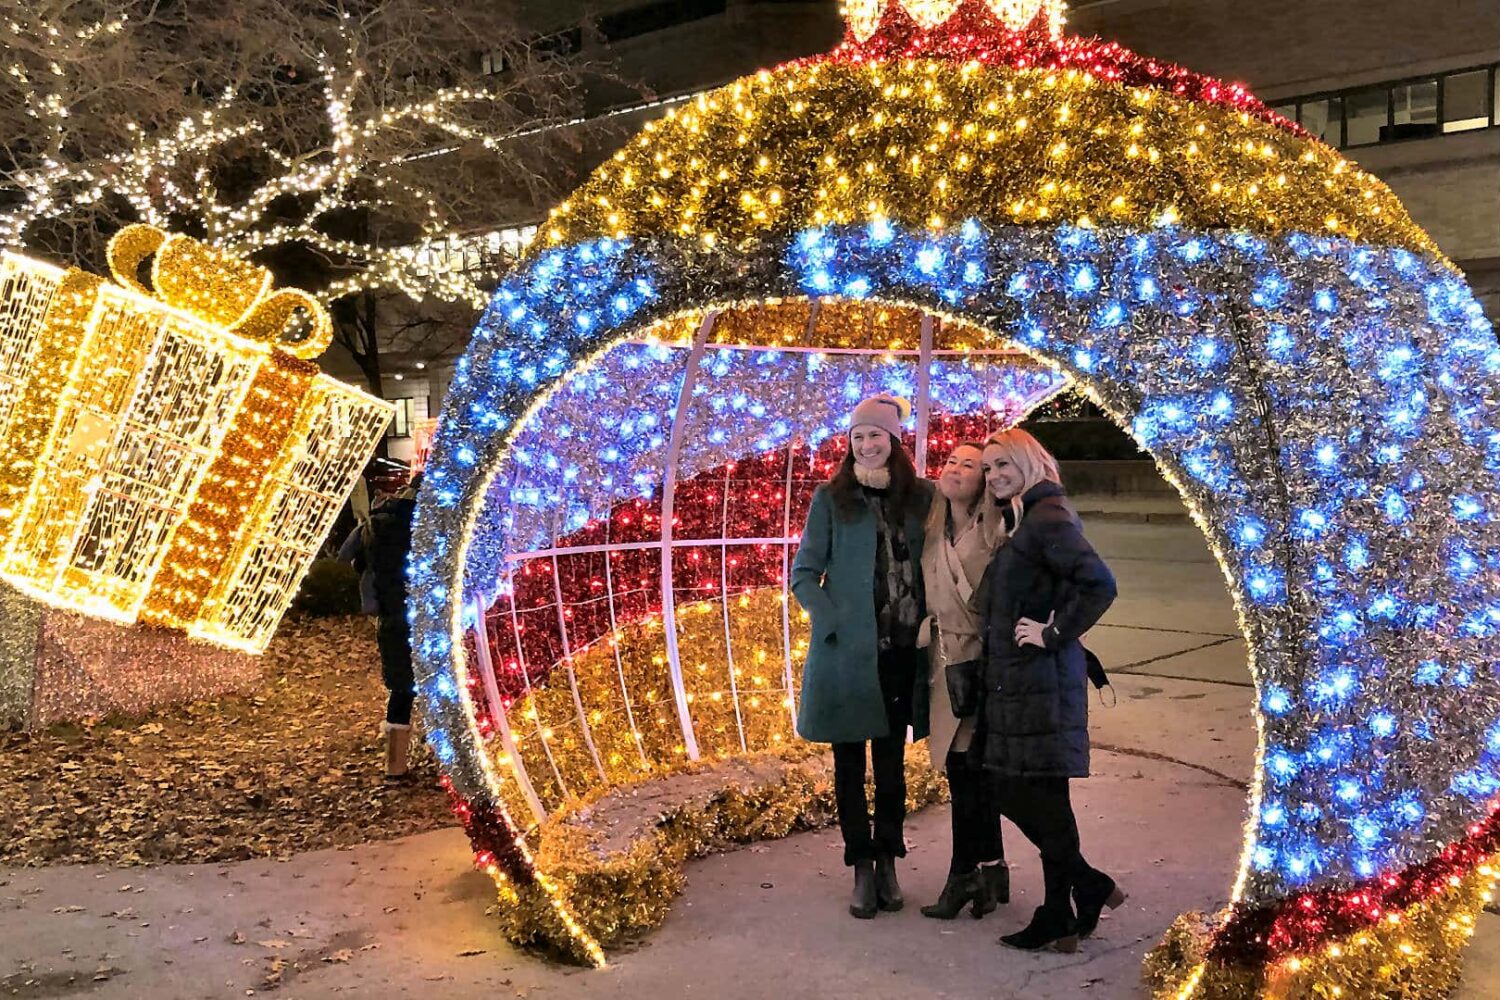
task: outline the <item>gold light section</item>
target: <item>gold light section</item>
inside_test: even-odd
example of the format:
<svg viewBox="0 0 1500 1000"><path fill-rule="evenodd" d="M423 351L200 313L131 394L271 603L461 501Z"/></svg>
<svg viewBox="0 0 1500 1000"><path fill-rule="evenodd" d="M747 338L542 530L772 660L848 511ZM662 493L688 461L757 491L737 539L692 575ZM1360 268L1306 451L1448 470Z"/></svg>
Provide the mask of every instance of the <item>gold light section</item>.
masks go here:
<svg viewBox="0 0 1500 1000"><path fill-rule="evenodd" d="M1225 107L1187 101L1157 90L1119 85L1076 71L1040 71L914 60L887 64L811 63L756 75L704 95L650 124L553 212L536 247L599 237L670 236L732 246L759 239L785 239L811 226L889 221L937 230L971 217L989 225L1161 226L1242 230L1264 236L1306 231L1421 251L1443 259L1384 184L1329 148Z"/></svg>
<svg viewBox="0 0 1500 1000"><path fill-rule="evenodd" d="M130 226L111 240L108 258L116 283L6 253L0 261L0 508L0 575L35 600L123 624L143 619L251 653L263 650L349 489L390 421L392 406L319 374L307 358L325 348L333 328L325 309L301 290L273 290L270 272L187 239L146 226ZM287 339L299 312L301 336Z"/></svg>
<svg viewBox="0 0 1500 1000"><path fill-rule="evenodd" d="M274 351L257 373L246 398L183 523L177 528L162 571L156 576L141 619L180 630L190 627L197 619L212 588L221 575L242 532L250 527L249 520L263 476L283 449L290 443L294 420L317 372L316 366Z"/></svg>
<svg viewBox="0 0 1500 1000"><path fill-rule="evenodd" d="M1460 982L1463 958L1500 876L1500 858L1492 858L1463 875L1452 876L1445 885L1436 885L1426 897L1403 911L1390 911L1378 925L1334 936L1316 951L1290 954L1263 967L1207 957L1210 924L1194 913L1180 918L1144 960L1145 981L1155 1000L1239 1000L1243 998L1330 1000L1375 997L1409 1000L1448 996Z"/></svg>
<svg viewBox="0 0 1500 1000"><path fill-rule="evenodd" d="M0 273L4 273L3 305L0 309L0 356L5 360L0 384L0 438L5 452L0 469L0 533L12 523L33 479L37 461L46 445L58 402L64 392L73 361L81 347L101 278L79 271L66 272L26 258L6 254L0 257Z"/></svg>
<svg viewBox="0 0 1500 1000"><path fill-rule="evenodd" d="M675 712L662 619L656 617L624 627L573 656L570 667L607 780L602 785L579 722L565 663L557 663L547 681L511 707L508 713L516 746L535 791L549 811L597 787L611 787L683 767L688 762ZM679 604L676 617L679 649L694 651L684 659L683 670L694 726L705 758L741 754L741 732L749 751L774 750L796 742L789 703L797 694L786 690L783 669L783 591L776 586L732 595L727 619L721 599ZM792 677L799 681L808 639L805 613L791 610Z"/></svg>
<svg viewBox="0 0 1500 1000"><path fill-rule="evenodd" d="M254 501L239 543L188 634L236 648L259 652L268 643L342 505L386 429L391 416L391 406L335 380L319 376L302 402L287 445L283 448Z"/></svg>
<svg viewBox="0 0 1500 1000"><path fill-rule="evenodd" d="M811 301L804 299L784 299L743 306L721 312L713 327L709 342L715 345L799 349L919 352L924 311L913 307L832 299L818 301L816 316ZM940 352L994 351L1005 347L1005 338L954 316L932 317L933 349ZM657 322L633 336L638 339L678 347L689 347L703 321L704 311L696 310Z"/></svg>
<svg viewBox="0 0 1500 1000"><path fill-rule="evenodd" d="M0 565L7 579L28 593L45 594L87 614L133 622L166 550L166 543L188 506L256 372L261 357L251 345L217 341L212 330L179 313L152 314L143 295L107 285L99 290L89 332L74 364L52 430Z"/></svg>

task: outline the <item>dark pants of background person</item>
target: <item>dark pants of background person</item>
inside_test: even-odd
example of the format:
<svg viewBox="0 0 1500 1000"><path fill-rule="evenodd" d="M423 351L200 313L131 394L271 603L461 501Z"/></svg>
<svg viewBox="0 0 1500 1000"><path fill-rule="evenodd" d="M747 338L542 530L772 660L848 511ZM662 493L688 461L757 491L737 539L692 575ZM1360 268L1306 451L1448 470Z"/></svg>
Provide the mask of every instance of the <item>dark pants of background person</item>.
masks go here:
<svg viewBox="0 0 1500 1000"><path fill-rule="evenodd" d="M383 681L389 692L386 719L391 725L410 725L414 700L414 678L411 658L409 625L404 615L381 615L378 622L377 643L381 660Z"/></svg>
<svg viewBox="0 0 1500 1000"><path fill-rule="evenodd" d="M835 793L839 824L845 845L844 860L847 866L880 856L905 857L904 822L906 811L906 788L904 762L907 729L911 722L914 687L921 655L917 649L896 648L879 653L877 667L890 735L869 741L869 757L875 785L873 829L865 789L866 763L866 742L833 743Z"/></svg>
<svg viewBox="0 0 1500 1000"><path fill-rule="evenodd" d="M995 784L998 801L1004 813L1040 852L1045 885L1044 908L1072 919L1073 911L1070 895L1076 886L1094 890L1109 878L1088 864L1081 853L1079 833L1070 798L1070 778L1004 776L996 779Z"/></svg>
<svg viewBox="0 0 1500 1000"><path fill-rule="evenodd" d="M952 855L949 874L962 875L974 871L980 864L1004 860L1004 851L1000 824L1001 816L995 778L974 764L967 751L949 751L945 764L951 795Z"/></svg>

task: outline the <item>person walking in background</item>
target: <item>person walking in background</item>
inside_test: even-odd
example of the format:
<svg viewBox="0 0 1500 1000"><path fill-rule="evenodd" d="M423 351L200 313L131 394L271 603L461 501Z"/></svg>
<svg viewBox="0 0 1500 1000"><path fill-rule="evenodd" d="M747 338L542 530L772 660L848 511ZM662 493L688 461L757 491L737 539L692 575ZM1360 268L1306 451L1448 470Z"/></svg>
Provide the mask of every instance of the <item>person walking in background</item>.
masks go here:
<svg viewBox="0 0 1500 1000"><path fill-rule="evenodd" d="M375 592L374 578L367 554L371 539L371 519L373 512L387 497L372 504L370 493L370 478L368 473L358 480L351 496L349 506L354 524L337 551L336 559L351 566L359 575L360 614L374 616L379 615L379 607Z"/></svg>
<svg viewBox="0 0 1500 1000"><path fill-rule="evenodd" d="M932 484L920 478L901 445L902 424L910 412L909 402L880 394L858 404L849 420L848 451L833 478L815 491L791 575L791 589L812 620L811 639L803 676L796 728L804 739L833 745L836 804L846 864L855 870L850 913L861 920L874 917L879 909L900 910L904 904L894 859L905 856L904 823L906 810L905 745L908 725L920 740L927 732L927 675L916 640L925 613L922 574L923 520L931 504ZM867 743L875 787L873 829L865 789Z"/></svg>
<svg viewBox="0 0 1500 1000"><path fill-rule="evenodd" d="M1026 928L1001 938L1002 943L1019 949L1076 951L1078 939L1094 932L1104 906L1117 907L1126 897L1111 878L1088 864L1081 851L1079 833L1070 798L1070 779L1089 776L1087 664L1080 637L1100 619L1116 597L1116 580L1084 536L1078 515L1065 496L1055 459L1028 432L1013 429L995 433L984 443L982 466L988 491L999 503L1010 539L997 549L989 568L984 609L985 662L978 742L985 767L994 773L1003 811L1041 853L1045 899Z"/></svg>
<svg viewBox="0 0 1500 1000"><path fill-rule="evenodd" d="M975 598L997 544L1005 538L1000 508L986 496L981 444L965 441L954 448L942 469L926 526L922 560L930 636L930 712L929 751L934 768L946 770L951 793L952 853L947 881L937 902L921 908L923 916L952 920L967 904L977 919L1009 900L1009 871L1005 864L999 809L990 780L968 752L974 735L983 652L980 610Z"/></svg>
<svg viewBox="0 0 1500 1000"><path fill-rule="evenodd" d="M357 525L340 554L362 571L362 576L369 575L378 622L377 639L384 684L388 691L386 716L381 728L386 741L385 779L393 784L410 780L409 761L412 713L415 696L407 611L406 564L411 542L411 529L422 478L418 473L409 485L371 511L367 524Z"/></svg>

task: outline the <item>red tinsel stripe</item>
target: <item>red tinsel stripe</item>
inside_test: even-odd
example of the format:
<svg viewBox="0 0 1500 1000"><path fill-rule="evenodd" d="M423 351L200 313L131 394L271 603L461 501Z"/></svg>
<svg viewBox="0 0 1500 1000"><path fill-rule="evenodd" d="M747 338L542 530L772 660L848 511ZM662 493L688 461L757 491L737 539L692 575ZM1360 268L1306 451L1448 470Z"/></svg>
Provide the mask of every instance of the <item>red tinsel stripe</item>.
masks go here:
<svg viewBox="0 0 1500 1000"><path fill-rule="evenodd" d="M1242 85L1223 82L1162 60L1140 56L1116 43L1070 35L1054 38L1043 28L1035 26L1023 32L1013 32L992 16L982 4L969 4L932 30L920 28L898 4L886 8L879 30L862 44L851 35L829 55L794 61L787 66L801 66L831 60L849 64L924 59L1038 70L1076 70L1129 87L1151 87L1194 102L1222 105L1266 122L1302 138L1314 138L1303 127L1272 111Z"/></svg>
<svg viewBox="0 0 1500 1000"><path fill-rule="evenodd" d="M1216 932L1207 954L1208 960L1240 965L1263 965L1293 953L1307 953L1318 949L1331 941L1377 925L1391 913L1400 913L1452 887L1452 880L1465 876L1500 851L1500 805L1484 820L1469 826L1467 838L1450 844L1432 859L1404 870L1372 878L1352 889L1319 891L1297 895L1269 907L1235 909L1227 923Z"/></svg>
<svg viewBox="0 0 1500 1000"><path fill-rule="evenodd" d="M518 844L519 834L512 829L498 808L482 803L474 804L456 792L449 778L445 776L440 781L449 795L451 808L461 821L473 847L476 865L482 869L494 864L517 886L530 886L535 880L536 870Z"/></svg>

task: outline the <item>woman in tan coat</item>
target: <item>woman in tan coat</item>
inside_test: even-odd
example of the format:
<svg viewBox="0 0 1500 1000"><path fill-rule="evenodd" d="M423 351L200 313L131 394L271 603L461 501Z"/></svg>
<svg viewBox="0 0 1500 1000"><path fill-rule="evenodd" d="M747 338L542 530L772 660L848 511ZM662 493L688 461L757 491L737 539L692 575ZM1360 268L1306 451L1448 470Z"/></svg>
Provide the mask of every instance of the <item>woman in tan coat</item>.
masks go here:
<svg viewBox="0 0 1500 1000"><path fill-rule="evenodd" d="M1000 830L1000 809L984 773L968 754L976 723L973 706L959 706L966 714L960 719L951 700L947 673L950 666L978 682L979 662L983 654L979 605L975 595L996 548L1006 535L998 507L985 497L981 444L967 442L956 445L940 476L926 526L922 563L928 618L931 681L929 745L933 767L946 769L952 795L952 857L947 882L937 903L921 908L924 916L951 920L968 904L977 919L1009 899L1009 881Z"/></svg>

